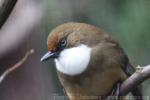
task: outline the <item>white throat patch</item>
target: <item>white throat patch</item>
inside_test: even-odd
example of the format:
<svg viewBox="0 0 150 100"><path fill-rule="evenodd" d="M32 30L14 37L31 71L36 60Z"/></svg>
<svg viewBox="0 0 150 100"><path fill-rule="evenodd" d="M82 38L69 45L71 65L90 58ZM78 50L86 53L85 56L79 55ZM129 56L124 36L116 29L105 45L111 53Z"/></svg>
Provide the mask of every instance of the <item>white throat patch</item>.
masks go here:
<svg viewBox="0 0 150 100"><path fill-rule="evenodd" d="M88 65L90 60L91 48L88 47L88 46L81 44L83 45L80 45L76 47L71 48L63 50L60 54L59 58L55 59L56 65L57 70L67 75L71 75L71 76L80 74L85 71Z"/></svg>

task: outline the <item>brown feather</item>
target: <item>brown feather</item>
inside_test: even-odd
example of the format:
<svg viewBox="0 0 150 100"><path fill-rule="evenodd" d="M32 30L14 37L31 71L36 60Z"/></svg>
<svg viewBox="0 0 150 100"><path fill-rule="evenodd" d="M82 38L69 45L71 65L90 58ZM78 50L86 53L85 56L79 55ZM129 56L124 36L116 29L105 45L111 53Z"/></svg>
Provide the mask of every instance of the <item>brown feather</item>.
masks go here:
<svg viewBox="0 0 150 100"><path fill-rule="evenodd" d="M54 51L56 48L58 43L62 38L67 37L67 48L70 48L76 46L80 44L84 44L87 45L92 48L91 58L90 62L86 71L79 75L73 76L69 76L58 72L58 75L61 83L70 99L71 100L78 100L82 98L84 96L89 96L89 99L89 100L93 100L90 97L95 96L95 98L98 96L107 96L112 90L114 85L119 81L124 81L127 77L125 70L129 62L127 57L117 42L112 39L109 35L99 28L92 25L81 23L67 23L61 25L57 27L49 34L47 42L49 52L50 51Z"/></svg>

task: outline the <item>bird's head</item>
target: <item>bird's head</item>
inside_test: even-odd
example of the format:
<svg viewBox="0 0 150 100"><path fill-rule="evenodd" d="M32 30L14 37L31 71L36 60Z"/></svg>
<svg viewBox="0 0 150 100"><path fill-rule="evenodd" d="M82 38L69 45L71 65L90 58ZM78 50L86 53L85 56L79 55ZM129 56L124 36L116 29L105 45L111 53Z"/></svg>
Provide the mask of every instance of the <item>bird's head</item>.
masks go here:
<svg viewBox="0 0 150 100"><path fill-rule="evenodd" d="M90 61L91 56L92 46L96 45L102 38L104 34L102 34L101 30L98 28L94 26L88 24L78 23L65 23L67 24L63 24L57 27L53 30L50 33L47 40L48 51L41 59L41 61L44 61L49 59L50 58L54 59L55 61L57 70L65 74L70 75L76 75L80 74L85 71Z"/></svg>

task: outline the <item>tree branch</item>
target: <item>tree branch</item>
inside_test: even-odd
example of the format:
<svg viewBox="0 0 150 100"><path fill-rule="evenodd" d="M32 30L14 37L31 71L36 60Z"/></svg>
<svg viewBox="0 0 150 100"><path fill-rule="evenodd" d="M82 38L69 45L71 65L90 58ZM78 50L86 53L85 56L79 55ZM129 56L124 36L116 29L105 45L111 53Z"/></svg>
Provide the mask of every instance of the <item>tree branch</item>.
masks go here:
<svg viewBox="0 0 150 100"><path fill-rule="evenodd" d="M27 52L23 58L17 63L11 67L6 70L0 77L0 84L1 84L5 77L10 73L14 71L18 68L26 61L29 56L30 55L35 52L34 51L32 48L31 50Z"/></svg>
<svg viewBox="0 0 150 100"><path fill-rule="evenodd" d="M136 87L143 82L149 78L150 78L150 65L143 67L138 66L137 69L137 71L133 74L126 80L123 82L120 88L120 95L123 95L121 96L125 95L130 92Z"/></svg>
<svg viewBox="0 0 150 100"><path fill-rule="evenodd" d="M18 0L1 0L0 3L0 30L1 28L7 19L14 7L17 1Z"/></svg>

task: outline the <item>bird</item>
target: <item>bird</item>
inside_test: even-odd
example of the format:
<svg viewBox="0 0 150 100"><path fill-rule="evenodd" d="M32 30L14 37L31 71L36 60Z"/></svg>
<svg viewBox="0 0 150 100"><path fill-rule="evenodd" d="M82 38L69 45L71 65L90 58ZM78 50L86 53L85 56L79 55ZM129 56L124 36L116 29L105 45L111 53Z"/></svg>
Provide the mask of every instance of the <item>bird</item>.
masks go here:
<svg viewBox="0 0 150 100"><path fill-rule="evenodd" d="M123 50L120 46L120 44L116 41L107 33L102 29L94 25L89 24L85 23L75 22L69 22L62 24L53 29L48 36L47 41L47 45L48 51L41 59L41 61L45 61L49 59L53 59L55 63L55 65L57 72L58 77L61 84L64 89L65 93L69 99L70 100L101 100L108 99L109 96L113 96L115 95L119 96L119 88L122 82L128 78L135 70L132 65L131 65L127 56ZM136 96L142 96L139 87L136 88L136 89L132 91L133 95Z"/></svg>

